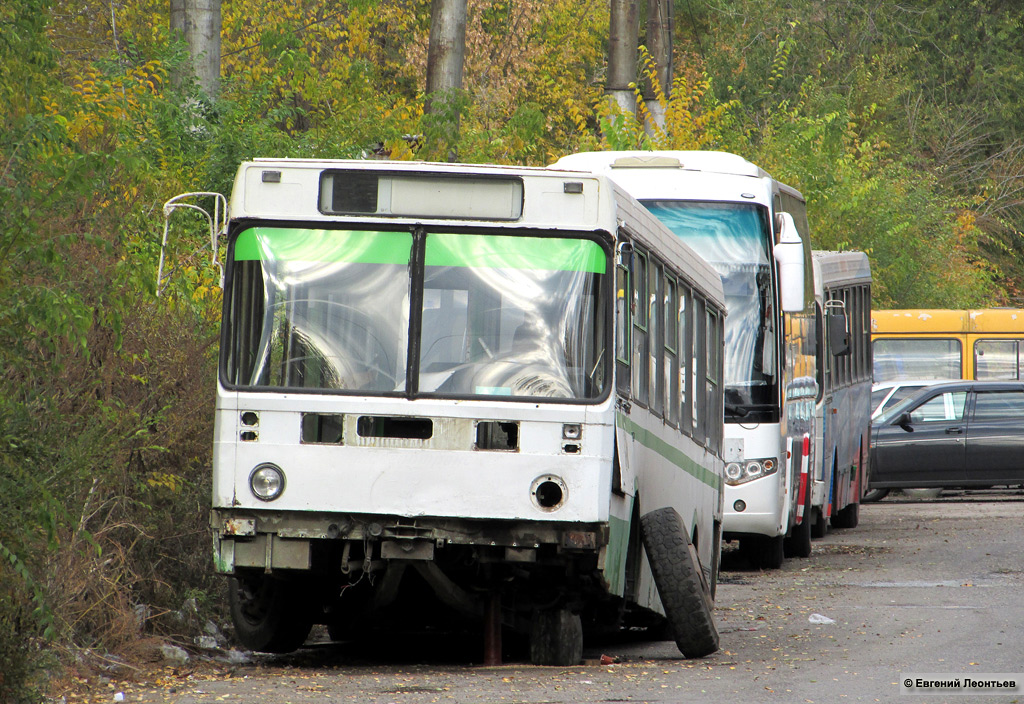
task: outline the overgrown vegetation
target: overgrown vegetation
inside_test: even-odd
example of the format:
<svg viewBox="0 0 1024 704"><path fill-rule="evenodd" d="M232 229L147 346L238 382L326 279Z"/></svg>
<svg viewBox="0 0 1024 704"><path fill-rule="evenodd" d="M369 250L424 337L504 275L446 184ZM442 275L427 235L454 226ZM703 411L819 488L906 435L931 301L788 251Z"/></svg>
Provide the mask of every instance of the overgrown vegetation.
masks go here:
<svg viewBox="0 0 1024 704"><path fill-rule="evenodd" d="M602 97L607 8L593 0L470 0L465 90L445 103L461 122L456 134L441 117L424 118L422 93L430 3L425 0L304 0L283 4L260 0L224 0L223 94L207 97L181 77L185 50L168 36L165 2L8 0L0 5L0 469L0 700L31 701L47 688L46 675L83 652L130 657L143 635L189 642L194 634L176 615L188 595L208 614L218 613L221 586L210 574L207 521L219 291L200 236L173 238L165 295L154 297L164 201L180 191L228 190L238 161L257 156L443 158L453 149L463 161L543 165L570 151L607 148L721 149L739 153L801 189L808 199L817 248L863 248L872 258L877 306L1020 306L1024 217L1023 8L994 0L950 5L927 0L878 3L752 0L681 3L677 9L677 72L666 105L666 127L649 133L640 117L617 114Z"/></svg>

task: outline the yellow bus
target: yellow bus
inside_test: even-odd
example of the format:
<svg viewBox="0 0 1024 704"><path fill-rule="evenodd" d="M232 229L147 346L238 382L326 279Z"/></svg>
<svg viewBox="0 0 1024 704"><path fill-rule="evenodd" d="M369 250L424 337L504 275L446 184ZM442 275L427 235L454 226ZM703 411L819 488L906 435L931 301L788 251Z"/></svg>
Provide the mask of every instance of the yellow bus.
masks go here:
<svg viewBox="0 0 1024 704"><path fill-rule="evenodd" d="M873 310L871 317L871 332L873 351L873 378L875 383L907 379L919 380L964 379L995 380L1024 379L1024 309L996 308L965 310L929 309Z"/></svg>

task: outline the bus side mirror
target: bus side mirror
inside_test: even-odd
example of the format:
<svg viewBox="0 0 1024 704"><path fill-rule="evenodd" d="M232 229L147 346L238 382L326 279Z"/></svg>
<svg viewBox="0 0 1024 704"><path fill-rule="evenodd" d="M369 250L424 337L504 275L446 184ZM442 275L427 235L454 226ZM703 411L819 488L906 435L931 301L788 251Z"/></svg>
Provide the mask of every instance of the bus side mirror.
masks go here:
<svg viewBox="0 0 1024 704"><path fill-rule="evenodd" d="M845 312L837 311L830 311L828 315L828 326L830 351L833 356L840 356L849 355L851 351L847 317Z"/></svg>
<svg viewBox="0 0 1024 704"><path fill-rule="evenodd" d="M779 237L774 249L774 256L777 264L780 289L780 302L783 312L799 312L805 309L805 295L804 286L805 280L803 244L791 214L782 212L776 216L776 225Z"/></svg>

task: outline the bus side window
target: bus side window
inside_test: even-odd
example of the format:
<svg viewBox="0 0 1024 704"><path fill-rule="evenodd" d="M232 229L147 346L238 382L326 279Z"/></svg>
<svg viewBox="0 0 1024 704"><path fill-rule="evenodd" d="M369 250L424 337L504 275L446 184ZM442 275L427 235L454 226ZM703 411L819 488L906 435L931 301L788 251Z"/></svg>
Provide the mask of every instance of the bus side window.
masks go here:
<svg viewBox="0 0 1024 704"><path fill-rule="evenodd" d="M824 321L821 306L816 301L815 308L815 334L814 332L816 351L816 379L818 387L817 402L821 401L826 392L825 372L826 358L829 354L829 349L825 342L824 335Z"/></svg>
<svg viewBox="0 0 1024 704"><path fill-rule="evenodd" d="M650 393L650 408L655 414L663 415L664 411L663 374L662 370L663 362L663 319L664 307L660 303L663 293L663 265L659 262L652 260L649 267L649 289L648 293L649 307L649 367Z"/></svg>
<svg viewBox="0 0 1024 704"><path fill-rule="evenodd" d="M632 293L629 270L624 262L619 262L616 267L615 330L615 349L617 388L619 394L628 398L630 389L630 342L631 320L630 301Z"/></svg>
<svg viewBox="0 0 1024 704"><path fill-rule="evenodd" d="M986 340L977 340L974 344L975 368L975 380L1003 380L1008 379L1015 380L1019 378L1019 359L1018 342L1012 339L1008 340L990 339Z"/></svg>
<svg viewBox="0 0 1024 704"><path fill-rule="evenodd" d="M854 358L853 354L848 354L843 356L843 380L849 387L853 382L853 362ZM851 325L851 334L852 332L852 325L849 312L853 306L852 295L854 290L850 289L844 289L840 293L843 303L843 310L847 311L846 321L848 325ZM851 340L851 347L854 342Z"/></svg>
<svg viewBox="0 0 1024 704"><path fill-rule="evenodd" d="M673 277L667 276L665 283L663 302L664 332L664 349L663 400L667 423L673 426L678 426L679 410L679 359L678 355L679 339L679 317L677 313L677 283Z"/></svg>
<svg viewBox="0 0 1024 704"><path fill-rule="evenodd" d="M707 438L708 403L706 379L707 373L708 347L706 305L702 297L693 295L693 320L695 328L693 342L693 367L691 371L693 396L692 410L693 436L698 443L704 445Z"/></svg>
<svg viewBox="0 0 1024 704"><path fill-rule="evenodd" d="M706 336L707 341L706 384L707 418L711 419L707 429L708 448L717 453L721 453L721 431L722 425L719 421L724 415L721 381L721 362L722 354L721 319L710 307L707 311Z"/></svg>
<svg viewBox="0 0 1024 704"><path fill-rule="evenodd" d="M633 338L632 373L633 399L645 407L648 402L648 329L647 262L646 254L636 250L634 254L632 277L634 285L632 306L633 320L632 334Z"/></svg>
<svg viewBox="0 0 1024 704"><path fill-rule="evenodd" d="M862 298L860 314L860 327L862 339L862 378L871 381L872 370L870 332L871 286L867 285L862 288Z"/></svg>
<svg viewBox="0 0 1024 704"><path fill-rule="evenodd" d="M688 286L680 285L678 301L679 335L679 347L678 351L679 365L678 385L679 393L678 402L680 409L680 428L685 435L693 435L692 407L693 403L692 368L693 330L692 301L691 292Z"/></svg>

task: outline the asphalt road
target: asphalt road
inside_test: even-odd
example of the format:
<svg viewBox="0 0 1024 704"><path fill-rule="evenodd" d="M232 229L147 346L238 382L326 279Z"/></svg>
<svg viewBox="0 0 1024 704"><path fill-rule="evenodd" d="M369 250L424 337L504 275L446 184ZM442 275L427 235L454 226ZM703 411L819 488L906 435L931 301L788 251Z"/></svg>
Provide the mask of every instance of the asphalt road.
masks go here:
<svg viewBox="0 0 1024 704"><path fill-rule="evenodd" d="M281 704L356 702L369 704L627 702L885 702L941 704L1024 702L1024 681L1014 695L903 693L900 684L908 675L945 674L951 679L984 674L1015 674L1024 678L1024 493L947 492L937 500L917 500L896 496L862 507L859 528L832 532L815 543L812 558L787 560L781 571L750 570L731 545L726 547L716 603L722 650L702 660L683 661L672 642L588 642L582 666L544 669L517 661L493 668L479 665L483 645L459 640L409 637L375 646L321 643L289 656L257 656L250 664L172 677L124 690L126 702ZM834 622L812 624L816 614ZM601 666L602 654L619 661Z"/></svg>

